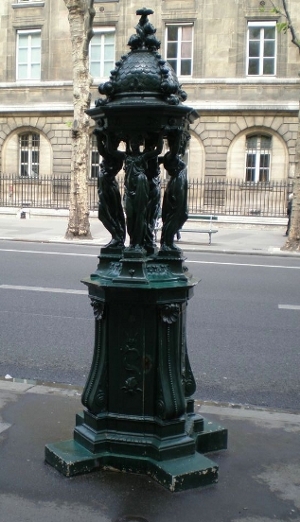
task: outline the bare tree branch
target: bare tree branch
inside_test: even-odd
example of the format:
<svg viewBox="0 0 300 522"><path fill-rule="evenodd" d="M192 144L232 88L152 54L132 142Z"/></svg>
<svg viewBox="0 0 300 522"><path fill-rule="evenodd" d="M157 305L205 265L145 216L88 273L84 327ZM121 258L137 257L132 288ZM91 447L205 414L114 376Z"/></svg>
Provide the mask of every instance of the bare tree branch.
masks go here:
<svg viewBox="0 0 300 522"><path fill-rule="evenodd" d="M272 0L270 0L270 2L273 7L274 12L278 13L286 19L286 27L284 30L285 33L288 29L290 32L292 37L291 42L298 48L300 53L300 39L298 38L290 16L286 0L282 0L283 9L281 9L277 6L275 4Z"/></svg>
<svg viewBox="0 0 300 522"><path fill-rule="evenodd" d="M287 6L287 4L286 0L282 0L284 11L288 23L288 27L292 36L292 43L298 47L300 53L300 42L299 38L297 38L296 32L292 23Z"/></svg>

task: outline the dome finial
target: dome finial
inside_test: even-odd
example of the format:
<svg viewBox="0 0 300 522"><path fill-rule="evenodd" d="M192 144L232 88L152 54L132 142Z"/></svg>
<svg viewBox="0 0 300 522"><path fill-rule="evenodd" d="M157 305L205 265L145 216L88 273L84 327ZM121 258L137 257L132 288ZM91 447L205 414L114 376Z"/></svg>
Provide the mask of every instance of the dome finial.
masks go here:
<svg viewBox="0 0 300 522"><path fill-rule="evenodd" d="M157 51L160 47L160 42L155 36L156 30L153 25L149 22L148 15L153 14L152 10L144 7L144 8L137 10L136 14L141 16L138 24L135 28L136 30L136 34L131 36L128 43L132 51L140 49L147 49L151 51Z"/></svg>

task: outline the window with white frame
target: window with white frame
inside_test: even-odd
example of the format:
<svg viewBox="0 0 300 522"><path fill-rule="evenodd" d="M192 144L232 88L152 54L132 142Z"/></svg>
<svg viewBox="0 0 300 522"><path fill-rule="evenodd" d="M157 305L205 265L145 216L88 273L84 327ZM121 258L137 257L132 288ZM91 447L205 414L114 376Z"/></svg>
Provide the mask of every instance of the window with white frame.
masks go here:
<svg viewBox="0 0 300 522"><path fill-rule="evenodd" d="M35 178L39 176L40 150L40 138L39 134L35 133L23 133L19 135L19 173L21 177Z"/></svg>
<svg viewBox="0 0 300 522"><path fill-rule="evenodd" d="M191 76L192 74L193 41L193 24L187 24L183 25L181 24L168 24L166 27L166 58L178 76Z"/></svg>
<svg viewBox="0 0 300 522"><path fill-rule="evenodd" d="M19 30L17 33L17 72L17 80L40 80L41 74L41 30Z"/></svg>
<svg viewBox="0 0 300 522"><path fill-rule="evenodd" d="M276 75L276 22L271 21L261 22L248 22L248 28L247 75L259 76L272 75Z"/></svg>
<svg viewBox="0 0 300 522"><path fill-rule="evenodd" d="M94 35L90 43L90 73L95 78L102 78L109 77L111 69L114 69L115 61L115 28L111 27L94 28Z"/></svg>
<svg viewBox="0 0 300 522"><path fill-rule="evenodd" d="M28 3L39 2L42 0L18 0L18 3Z"/></svg>
<svg viewBox="0 0 300 522"><path fill-rule="evenodd" d="M265 135L254 135L246 138L246 182L266 182L270 181L270 173L271 153L272 137Z"/></svg>

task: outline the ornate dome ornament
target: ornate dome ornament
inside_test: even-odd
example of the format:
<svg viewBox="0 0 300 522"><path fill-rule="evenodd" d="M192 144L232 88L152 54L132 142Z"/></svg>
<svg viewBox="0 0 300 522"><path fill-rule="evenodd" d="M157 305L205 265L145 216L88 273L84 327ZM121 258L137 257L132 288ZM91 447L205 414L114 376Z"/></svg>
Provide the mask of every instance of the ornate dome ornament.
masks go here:
<svg viewBox="0 0 300 522"><path fill-rule="evenodd" d="M98 106L115 101L119 98L130 97L140 95L143 99L154 97L160 99L166 103L172 105L177 105L181 102L185 101L187 97L186 93L182 90L175 73L171 66L164 60L158 52L160 45L160 41L155 37L156 30L153 25L149 22L148 15L153 14L151 9L143 8L135 12L140 16L139 22L136 27L136 33L129 38L128 44L131 50L128 54L122 56L120 60L115 64L115 68L111 73L109 81L104 83L99 86L99 94L106 95L106 99L100 99L96 101L96 106Z"/></svg>
<svg viewBox="0 0 300 522"><path fill-rule="evenodd" d="M123 248L126 235L125 224L130 240L130 247L136 250L136 255L154 252L156 248L154 237L155 220L161 204L160 189L160 164L164 165L172 181L168 186L166 201L163 206L168 209L167 214L173 213L170 223L163 226L161 247L166 251L177 251L173 239L173 227L179 229L187 218L186 204L187 190L187 170L183 158L189 139L189 125L199 116L195 110L183 104L187 97L180 84L173 68L159 53L160 43L155 35L156 30L147 17L153 13L152 9L142 8L135 13L140 16L135 35L130 36L128 43L131 50L117 61L108 81L100 85L98 89L104 97L96 101L95 108L86 111L96 122L95 134L97 139L98 150L103 159L98 182L99 204L98 216L112 236L109 248ZM123 167L125 172L123 201L126 216L124 217L121 198L115 177ZM164 139L170 151L162 157ZM125 150L119 146L120 142L125 143ZM175 206L171 203L175 197L177 202Z"/></svg>

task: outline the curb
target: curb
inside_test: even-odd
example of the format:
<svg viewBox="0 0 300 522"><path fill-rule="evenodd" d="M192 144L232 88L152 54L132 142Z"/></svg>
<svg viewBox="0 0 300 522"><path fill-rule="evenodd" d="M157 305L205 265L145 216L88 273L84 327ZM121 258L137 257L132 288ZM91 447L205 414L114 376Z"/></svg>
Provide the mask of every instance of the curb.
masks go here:
<svg viewBox="0 0 300 522"><path fill-rule="evenodd" d="M200 247L198 246L192 247L186 243L181 242L181 249L185 252L198 252L219 254L263 256L278 257L300 257L300 252L288 251L283 251L279 248L275 247L268 251L256 250L243 250L221 249L217 249L212 246L206 246ZM100 247L105 245L105 242L96 240L82 240L52 239L36 239L5 237L0 237L0 241L10 241L28 243L58 244L68 244L82 246L91 246Z"/></svg>
<svg viewBox="0 0 300 522"><path fill-rule="evenodd" d="M287 422L295 426L295 430L300 432L300 411L292 411L269 408L264 408L253 405L233 403L225 403L210 401L195 400L195 406L200 413L206 414L206 413L229 417L260 420L269 418L270 422L274 421ZM0 376L0 392L8 392L20 395L30 393L37 395L51 395L61 397L68 397L80 399L83 389L83 387L59 383L45 383L37 381L25 379L6 379Z"/></svg>

